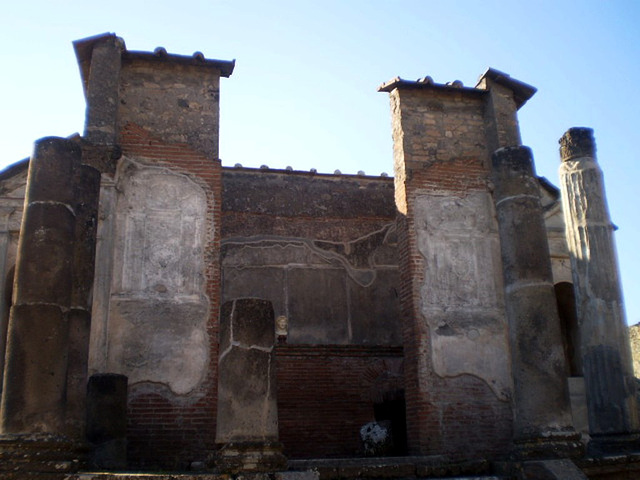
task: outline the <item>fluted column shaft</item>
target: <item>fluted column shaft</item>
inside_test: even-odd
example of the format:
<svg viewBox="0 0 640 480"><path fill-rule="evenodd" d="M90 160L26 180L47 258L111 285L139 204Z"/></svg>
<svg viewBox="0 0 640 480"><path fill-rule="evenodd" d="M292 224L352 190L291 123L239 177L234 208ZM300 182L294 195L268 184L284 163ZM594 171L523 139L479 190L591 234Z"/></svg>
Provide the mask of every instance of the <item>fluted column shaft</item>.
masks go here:
<svg viewBox="0 0 640 480"><path fill-rule="evenodd" d="M613 234L614 227L611 222L607 205L602 173L596 160L593 130L585 128L572 128L560 140L561 165L560 174L567 242L572 265L578 320L580 328L581 350L585 380L590 434L597 441L599 436L625 435L638 432L638 415L629 341L623 306Z"/></svg>

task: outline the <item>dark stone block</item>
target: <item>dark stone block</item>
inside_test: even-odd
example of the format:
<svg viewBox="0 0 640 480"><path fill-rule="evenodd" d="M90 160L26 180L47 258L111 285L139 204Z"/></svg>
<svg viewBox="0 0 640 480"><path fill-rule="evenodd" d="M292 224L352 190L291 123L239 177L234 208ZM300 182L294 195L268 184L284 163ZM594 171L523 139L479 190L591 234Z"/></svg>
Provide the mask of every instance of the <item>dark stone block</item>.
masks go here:
<svg viewBox="0 0 640 480"><path fill-rule="evenodd" d="M218 404L216 442L227 449L221 462L229 468L234 468L235 457L240 457L239 462L249 464L258 460L260 449L256 445L264 444L264 448L278 440L276 366L273 346L275 338L273 310L270 301L258 299L238 299L224 303L221 310L221 347L218 372ZM232 445L239 444L248 444L255 445L245 452L241 448L238 452Z"/></svg>
<svg viewBox="0 0 640 480"><path fill-rule="evenodd" d="M88 441L92 444L94 449L91 456L91 464L96 467L110 469L126 468L126 440L127 418L127 377L119 374L97 374L90 377L87 387L87 397L86 436Z"/></svg>
<svg viewBox="0 0 640 480"><path fill-rule="evenodd" d="M256 298L244 298L226 302L222 305L221 318L221 350L225 351L230 341L239 343L243 348L258 347L269 349L273 346L275 335L274 314L272 305L270 301Z"/></svg>
<svg viewBox="0 0 640 480"><path fill-rule="evenodd" d="M258 298L268 300L272 303L275 317L276 316L285 314L284 298L285 294L284 282L285 272L283 268L270 267L242 268L224 267L223 274L224 279L223 286L223 303L238 298Z"/></svg>
<svg viewBox="0 0 640 480"><path fill-rule="evenodd" d="M95 374L90 377L87 386L87 439L93 443L101 443L116 438L122 438L126 436L127 416L127 376L118 374Z"/></svg>

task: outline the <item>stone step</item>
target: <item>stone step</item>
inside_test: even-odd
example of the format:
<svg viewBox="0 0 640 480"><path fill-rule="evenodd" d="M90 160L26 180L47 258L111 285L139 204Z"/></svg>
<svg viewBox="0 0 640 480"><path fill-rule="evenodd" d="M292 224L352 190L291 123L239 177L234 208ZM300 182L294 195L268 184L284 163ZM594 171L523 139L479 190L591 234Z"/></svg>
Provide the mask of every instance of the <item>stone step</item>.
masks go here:
<svg viewBox="0 0 640 480"><path fill-rule="evenodd" d="M356 479L384 479L395 480L399 479L444 478L485 478L489 480L493 480L498 477L492 477L491 464L485 460L463 461L455 462L442 456L410 456L406 457L398 457L341 459L289 460L289 470L298 471L310 470L318 472L319 480Z"/></svg>
<svg viewBox="0 0 640 480"><path fill-rule="evenodd" d="M241 480L353 480L357 479L382 480L512 480L507 476L495 475L489 462L485 460L463 461L454 462L442 456L412 456L408 457L358 458L293 460L288 461L288 470L274 473L259 473L236 475L223 474L214 472L105 472L90 472L68 473L54 479L75 480ZM34 476L33 480L50 480L45 476Z"/></svg>
<svg viewBox="0 0 640 480"><path fill-rule="evenodd" d="M97 472L95 473L79 473L65 476L63 480L231 480L232 476L228 475L205 473L111 473ZM469 476L419 477L386 477L390 480L510 480L509 477L490 475L474 475ZM275 474L275 480L318 480L318 472L281 472ZM268 474L242 474L243 480L273 480L274 477ZM381 478L379 477L359 477L362 478Z"/></svg>

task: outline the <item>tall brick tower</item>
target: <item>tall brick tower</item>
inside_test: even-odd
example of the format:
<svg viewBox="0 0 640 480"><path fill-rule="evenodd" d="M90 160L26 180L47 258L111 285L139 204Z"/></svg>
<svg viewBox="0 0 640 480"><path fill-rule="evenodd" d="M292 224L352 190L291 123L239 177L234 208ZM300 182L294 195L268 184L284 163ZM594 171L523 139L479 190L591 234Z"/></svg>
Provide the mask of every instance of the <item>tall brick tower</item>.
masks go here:
<svg viewBox="0 0 640 480"><path fill-rule="evenodd" d="M535 88L490 68L473 88L464 87L459 80L445 85L435 84L429 76L414 82L397 78L381 86L378 91L390 92L394 148L395 182L401 279L401 311L404 333L407 416L410 451L415 454L444 453L460 457L499 454L517 449L513 443L525 442L551 428L572 433L564 368L552 373L558 393L553 407L558 413L544 419L532 408L519 408L529 392L521 377L536 378L519 358L528 354L509 333L518 329L508 314L510 297L503 262L504 255L510 246L501 241L493 194L491 156L497 149L521 145L516 112L535 92ZM557 324L558 338L547 347L554 356L562 352ZM549 263L548 250L538 261ZM514 316L533 314L519 310Z"/></svg>

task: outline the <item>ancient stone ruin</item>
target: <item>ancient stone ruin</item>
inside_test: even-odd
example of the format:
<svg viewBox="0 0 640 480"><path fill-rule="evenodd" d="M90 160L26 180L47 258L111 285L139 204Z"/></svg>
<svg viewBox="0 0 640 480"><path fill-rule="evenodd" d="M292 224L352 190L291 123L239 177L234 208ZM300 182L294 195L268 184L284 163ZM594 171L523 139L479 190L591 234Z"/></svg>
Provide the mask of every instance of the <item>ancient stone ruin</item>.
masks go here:
<svg viewBox="0 0 640 480"><path fill-rule="evenodd" d="M591 129L569 129L560 140L560 190L536 174L531 150L521 144L516 112L535 94L535 88L494 69L486 70L475 87L396 78L378 88L390 96L395 175L378 177L222 166L218 156L220 78L232 75L234 62L166 53L129 51L118 36L106 34L74 42L87 104L84 134L37 140L33 156L0 172L0 372L3 378L0 417L0 478L103 479L128 477L103 471L172 472L152 478L228 479L232 475L264 480L444 477L523 479L611 479L640 477L640 437L636 386L620 290L611 223Z"/></svg>

